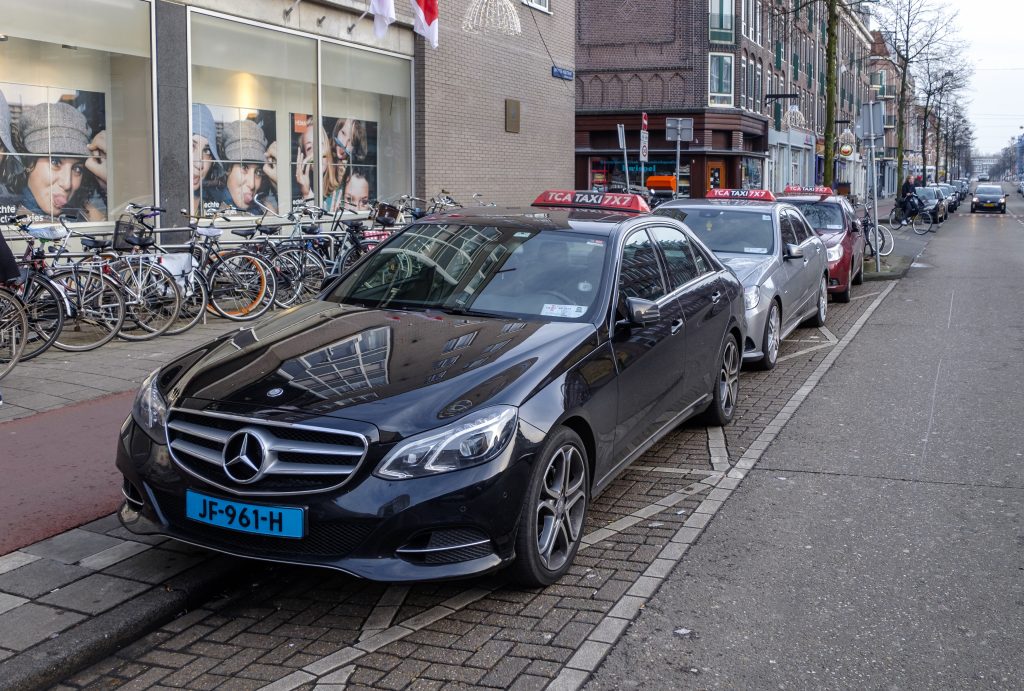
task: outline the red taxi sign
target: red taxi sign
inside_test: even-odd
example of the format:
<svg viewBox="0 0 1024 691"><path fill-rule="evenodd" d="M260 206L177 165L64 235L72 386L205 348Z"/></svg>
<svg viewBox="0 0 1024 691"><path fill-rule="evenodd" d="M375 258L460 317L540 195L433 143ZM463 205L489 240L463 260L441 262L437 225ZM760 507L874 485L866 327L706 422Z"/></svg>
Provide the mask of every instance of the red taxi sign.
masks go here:
<svg viewBox="0 0 1024 691"><path fill-rule="evenodd" d="M649 213L650 209L647 203L640 195L621 193L605 193L582 190L548 190L538 195L532 206L596 209L615 211L642 213Z"/></svg>
<svg viewBox="0 0 1024 691"><path fill-rule="evenodd" d="M821 186L806 186L790 185L785 187L784 192L786 194L810 194L828 196L833 196L835 193L832 188Z"/></svg>
<svg viewBox="0 0 1024 691"><path fill-rule="evenodd" d="M708 199L727 199L746 200L769 201L776 201L775 197L769 190L761 189L737 189L713 188L708 190L706 197Z"/></svg>

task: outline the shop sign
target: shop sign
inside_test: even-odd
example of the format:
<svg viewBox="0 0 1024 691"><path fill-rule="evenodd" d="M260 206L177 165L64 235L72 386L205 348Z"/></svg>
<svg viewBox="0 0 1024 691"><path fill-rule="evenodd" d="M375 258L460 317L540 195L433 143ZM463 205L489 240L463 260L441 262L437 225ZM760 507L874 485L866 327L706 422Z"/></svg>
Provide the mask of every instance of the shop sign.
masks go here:
<svg viewBox="0 0 1024 691"><path fill-rule="evenodd" d="M769 190L761 189L738 189L712 188L707 191L706 198L711 199L742 199L768 201L776 201L775 197Z"/></svg>
<svg viewBox="0 0 1024 691"><path fill-rule="evenodd" d="M850 144L842 144L839 149L840 156L848 157L852 156L854 151L854 147Z"/></svg>
<svg viewBox="0 0 1024 691"><path fill-rule="evenodd" d="M538 195L532 206L547 207L560 207L585 208L643 212L650 211L648 205L639 195L620 193L605 193L582 190L548 190Z"/></svg>

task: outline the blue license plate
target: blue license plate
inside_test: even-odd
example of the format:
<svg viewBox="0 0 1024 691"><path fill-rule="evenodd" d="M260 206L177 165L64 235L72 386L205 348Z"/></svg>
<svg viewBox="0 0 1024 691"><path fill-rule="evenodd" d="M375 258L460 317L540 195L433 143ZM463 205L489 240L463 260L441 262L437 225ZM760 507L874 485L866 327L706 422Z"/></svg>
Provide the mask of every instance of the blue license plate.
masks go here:
<svg viewBox="0 0 1024 691"><path fill-rule="evenodd" d="M245 503L207 496L187 489L186 494L186 517L197 522L246 533L271 536L294 538L304 538L305 528L304 509L298 508L269 506Z"/></svg>

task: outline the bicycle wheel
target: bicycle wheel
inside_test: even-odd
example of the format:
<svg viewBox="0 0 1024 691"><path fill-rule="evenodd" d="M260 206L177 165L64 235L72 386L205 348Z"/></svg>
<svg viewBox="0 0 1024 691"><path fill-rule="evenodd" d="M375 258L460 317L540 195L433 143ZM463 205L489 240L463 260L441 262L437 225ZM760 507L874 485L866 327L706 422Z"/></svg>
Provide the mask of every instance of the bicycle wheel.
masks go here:
<svg viewBox="0 0 1024 691"><path fill-rule="evenodd" d="M184 288L182 296L180 309L177 318L164 335L175 335L183 333L194 327L205 315L209 302L209 292L203 276L196 271L192 272L184 278ZM183 287L179 285L179 291Z"/></svg>
<svg viewBox="0 0 1024 691"><path fill-rule="evenodd" d="M177 283L171 273L149 256L129 256L116 262L110 267L116 272L121 283L126 305L126 319L118 336L124 340L141 341L152 339L166 332L176 322L181 306L181 297Z"/></svg>
<svg viewBox="0 0 1024 691"><path fill-rule="evenodd" d="M931 214L927 214L927 216L923 218L920 214L915 216L914 232L919 235L922 235L928 232L932 229L934 221Z"/></svg>
<svg viewBox="0 0 1024 691"><path fill-rule="evenodd" d="M891 231L897 231L901 226L902 216L897 208L894 207L890 212L888 218L888 229ZM881 228L884 224L880 224Z"/></svg>
<svg viewBox="0 0 1024 691"><path fill-rule="evenodd" d="M210 304L219 315L234 321L242 321L254 319L262 315L272 306L276 292L276 281L273 269L264 259L247 252L236 252L222 257L211 268L208 275L209 299Z"/></svg>
<svg viewBox="0 0 1024 691"><path fill-rule="evenodd" d="M28 342L20 357L22 361L31 359L46 351L58 337L64 325L66 311L65 298L58 285L42 274L30 273L19 291L25 309L29 324Z"/></svg>
<svg viewBox="0 0 1024 691"><path fill-rule="evenodd" d="M14 367L18 363L26 345L29 329L28 319L20 299L14 294L4 289L0 289L0 379L4 378Z"/></svg>
<svg viewBox="0 0 1024 691"><path fill-rule="evenodd" d="M64 324L59 336L54 342L54 346L62 350L76 352L92 350L101 346L113 339L122 328L125 318L125 300L118 285L110 278L96 270L76 268L67 268L56 271L51 278L67 296L71 312L65 316Z"/></svg>
<svg viewBox="0 0 1024 691"><path fill-rule="evenodd" d="M361 240L358 246L352 246L346 249L338 263L340 270L340 274L344 274L364 256L375 248L380 243L373 241L365 240Z"/></svg>
<svg viewBox="0 0 1024 691"><path fill-rule="evenodd" d="M286 308L296 303L302 291L302 265L293 257L282 252L275 255L260 254L261 258L270 264L273 269L277 285L274 302L278 307Z"/></svg>
<svg viewBox="0 0 1024 691"><path fill-rule="evenodd" d="M292 248L283 251L282 255L286 256L299 268L295 283L295 298L291 304L299 304L311 300L319 294L326 275L326 264L318 254L310 250L301 248Z"/></svg>
<svg viewBox="0 0 1024 691"><path fill-rule="evenodd" d="M895 243L894 237L888 228L880 227L879 229L880 233L879 252L880 256L888 256L893 252Z"/></svg>

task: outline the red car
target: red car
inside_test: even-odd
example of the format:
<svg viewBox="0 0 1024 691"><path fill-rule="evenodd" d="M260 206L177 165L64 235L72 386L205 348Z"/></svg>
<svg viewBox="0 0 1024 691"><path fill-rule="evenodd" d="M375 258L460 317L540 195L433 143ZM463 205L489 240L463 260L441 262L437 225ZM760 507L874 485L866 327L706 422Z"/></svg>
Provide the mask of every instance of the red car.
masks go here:
<svg viewBox="0 0 1024 691"><path fill-rule="evenodd" d="M827 187L804 187L790 186L785 188L785 201L798 208L826 245L829 281L828 291L836 302L850 302L850 285L863 283L864 261L864 240L860 222L856 218L854 209L846 199Z"/></svg>

